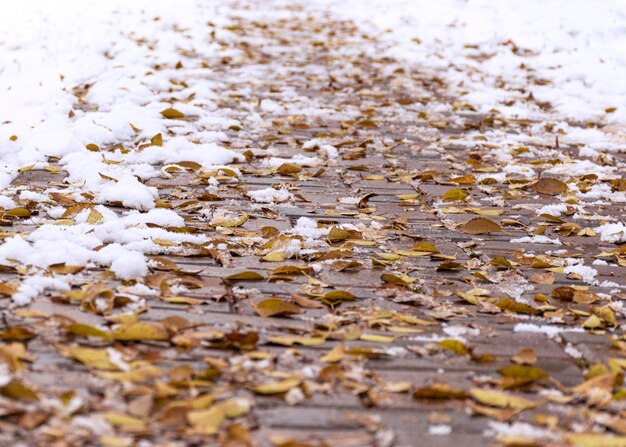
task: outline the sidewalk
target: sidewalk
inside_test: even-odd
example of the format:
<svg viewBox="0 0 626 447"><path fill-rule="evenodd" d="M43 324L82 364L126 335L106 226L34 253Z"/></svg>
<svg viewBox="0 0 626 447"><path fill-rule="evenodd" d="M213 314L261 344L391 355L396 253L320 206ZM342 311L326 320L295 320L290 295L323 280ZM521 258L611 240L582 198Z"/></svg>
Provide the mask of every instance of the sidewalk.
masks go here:
<svg viewBox="0 0 626 447"><path fill-rule="evenodd" d="M626 253L624 150L591 149L588 129L602 130L603 123L570 119L564 129L557 122L507 118L497 111L480 112L451 93L444 72L388 57L389 43L368 35L355 23L306 9L266 1L259 11L239 3L211 7L173 28L148 14L125 15L123 20L139 28L107 39L115 43L101 72L74 88L67 123L25 118L0 125L1 132L22 132L0 142L7 172L2 205L0 367L0 445L31 446L392 446L557 446L626 446L622 377L626 362L623 332ZM62 109L67 91L51 102Z"/></svg>

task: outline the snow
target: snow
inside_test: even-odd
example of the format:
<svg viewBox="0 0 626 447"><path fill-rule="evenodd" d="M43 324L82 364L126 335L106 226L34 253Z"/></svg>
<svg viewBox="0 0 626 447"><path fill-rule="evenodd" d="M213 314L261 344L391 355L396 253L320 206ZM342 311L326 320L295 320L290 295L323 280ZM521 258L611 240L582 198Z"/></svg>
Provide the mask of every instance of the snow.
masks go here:
<svg viewBox="0 0 626 447"><path fill-rule="evenodd" d="M140 253L132 251L120 250L115 249L113 252L115 256L113 261L110 266L110 270L114 272L119 279L130 279L136 277L145 276L148 272L146 261L144 255Z"/></svg>
<svg viewBox="0 0 626 447"><path fill-rule="evenodd" d="M626 242L626 226L622 223L608 223L595 228L594 230L599 234L601 239L603 242L618 243Z"/></svg>
<svg viewBox="0 0 626 447"><path fill-rule="evenodd" d="M159 196L156 188L147 187L139 182L132 174L125 174L116 182L112 182L100 190L100 199L102 203L121 202L124 207L133 208L141 210L148 210L154 207L156 198Z"/></svg>
<svg viewBox="0 0 626 447"><path fill-rule="evenodd" d="M562 245L562 242L558 238L552 239L542 235L536 235L531 237L527 237L515 238L510 240L511 243L530 243L545 244Z"/></svg>
<svg viewBox="0 0 626 447"><path fill-rule="evenodd" d="M1 363L3 364L0 364L0 387L2 387L9 383L11 380L11 376L8 367L5 363Z"/></svg>
<svg viewBox="0 0 626 447"><path fill-rule="evenodd" d="M504 436L538 439L556 439L556 435L545 428L537 427L525 422L517 422L507 423L503 422L489 421L489 428L484 435L491 436L497 435Z"/></svg>
<svg viewBox="0 0 626 447"><path fill-rule="evenodd" d="M17 292L12 297L13 302L18 305L25 305L31 302L32 298L42 293L46 288L51 288L59 290L66 290L69 288L66 283L58 279L37 275L35 276L31 276L25 279L21 284Z"/></svg>
<svg viewBox="0 0 626 447"><path fill-rule="evenodd" d="M229 126L265 124L265 113L319 116L314 105L298 104L296 91L285 91L286 103L264 98L240 122L222 112L223 86L200 77L198 61L222 56L220 41L228 41L232 34L216 25L217 42L206 41L207 22L222 26L231 22L222 2L193 0L169 1L25 0L4 6L0 21L0 132L0 188L6 190L21 168L44 169L54 162L67 174L64 187L40 191L18 190L15 197L2 190L0 208L15 208L17 198L46 204L32 221L39 227L30 234L9 237L0 242L0 263L33 267L13 300L23 305L47 288L67 288L70 279L45 275L41 270L58 263L109 268L119 279L131 279L148 273L146 254L173 253L174 249L154 241L203 243L207 236L167 231L167 227L183 227L186 221L174 211L158 208L159 192L148 180L169 175L161 166L195 162L201 172L214 171L244 157L222 146ZM313 0L301 3L311 11L324 11L353 20L365 31L373 33L384 42L369 49L379 57L389 55L420 67L427 73L443 77L449 93L483 112L498 109L503 116L556 120L563 131L562 141L582 145L581 154L590 157L624 148L615 130L626 123L626 83L621 82L626 62L626 13L619 0L548 3L536 0L513 4L483 0L347 0L339 3L329 0ZM316 138L302 143L302 149L314 154L286 156L278 149L269 147L263 166L275 169L287 162L314 168L339 157L338 148ZM532 146L531 137L499 134L495 131L484 135L507 142L492 154L503 165L502 172L477 175L503 182L511 175L534 179L535 171L512 161L511 150L521 144ZM568 178L593 173L603 180L620 177L620 166L586 160L572 160L555 150L554 157L562 162L544 172ZM303 238L284 248L293 257L312 247L329 232L313 220L301 217L289 234ZM77 214L72 222L56 226L68 210L50 203L50 192L61 192L79 201L91 196L102 221L89 223L91 208ZM593 184L579 199L626 203L626 194L605 184ZM285 202L293 197L285 187L249 191L251 199L261 204ZM595 228L603 242L626 243L624 223L608 223ZM579 263L566 266L566 273L578 273L591 284L598 272ZM561 240L534 236L511 240L516 243L546 243L561 245ZM160 112L174 107L194 120L168 120ZM452 110L451 104L433 103L424 108L432 116ZM552 103L554 111L544 111L525 99L530 92L538 100ZM555 203L536 212L561 215L568 205ZM607 128L572 125L572 120L595 119ZM241 86L236 93L252 95L254 86ZM207 190L216 191L220 182L210 177ZM150 140L160 133L164 144L150 145ZM112 207L120 204L132 211L118 212ZM339 79L352 73L332 73ZM97 145L98 151L88 150L86 145ZM257 74L250 66L250 80ZM288 69L276 66L277 74Z"/></svg>
<svg viewBox="0 0 626 447"><path fill-rule="evenodd" d="M273 168L277 168L286 163L292 163L300 166L307 167L314 167L319 165L323 162L317 157L308 157L298 154L290 158L272 157L268 159L264 160L263 165Z"/></svg>
<svg viewBox="0 0 626 447"><path fill-rule="evenodd" d="M477 336L481 333L479 329L462 326L454 325L456 326L447 326L443 327L443 332L447 335L454 339L458 340L464 343L468 341L462 335Z"/></svg>
<svg viewBox="0 0 626 447"><path fill-rule="evenodd" d="M53 225L42 216L60 220L67 209L61 206L47 206L37 219L41 226L27 236L16 236L5 239L0 245L0 263L33 266L37 273L26 278L13 298L14 303L24 305L47 288L66 289L70 279L46 277L40 270L56 263L108 267L122 280L147 274L145 254L168 252L169 248L157 245L154 240L203 242L207 238L146 226L180 227L186 224L174 211L155 208L159 198L158 189L144 184L151 178L168 174L161 171L161 165L195 161L207 172L245 158L219 145L234 120L223 115L214 101L219 97L214 85L193 73L198 61L217 55L221 47L206 40L204 32L180 33L180 29L206 29L208 21L216 25L217 38L228 39L228 32L218 27L230 21L218 11L221 2L188 0L173 3L166 0L136 1L59 0L54 2L25 0L17 4L4 5L0 21L0 117L0 188L7 188L21 168L44 169L54 156L65 173L68 188L34 192L25 189L19 192L19 199L50 203L49 192L60 192L81 201L90 196L102 218L95 226L87 223L90 210L79 212L73 225ZM160 111L171 107L195 118L193 122L166 119ZM13 198L3 194L0 198L0 207L7 209L17 206ZM108 207L117 203L135 211L120 215ZM156 134L162 134L163 146L148 144ZM157 52L140 41L157 43ZM174 67L179 61L185 68L179 71ZM98 151L88 150L86 145L98 146ZM194 54L188 58L184 51Z"/></svg>
<svg viewBox="0 0 626 447"><path fill-rule="evenodd" d="M567 211L568 204L561 203L561 204L546 205L536 210L537 215L546 214L559 217L563 213Z"/></svg>
<svg viewBox="0 0 626 447"><path fill-rule="evenodd" d="M452 428L450 425L444 424L438 424L434 425L430 425L428 428L428 432L430 435L437 436L443 436L448 435L452 432Z"/></svg>
<svg viewBox="0 0 626 447"><path fill-rule="evenodd" d="M598 272L597 270L591 267L583 265L581 260L570 258L568 258L567 261L569 265L565 267L563 271L566 275L571 273L576 274L581 276L583 281L587 283L592 285L596 283L595 277L597 276Z"/></svg>
<svg viewBox="0 0 626 447"><path fill-rule="evenodd" d="M269 187L264 189L252 191L249 191L248 194L255 202L262 203L284 202L288 200L292 197L288 190L285 188L276 189Z"/></svg>
<svg viewBox="0 0 626 447"><path fill-rule="evenodd" d="M317 239L328 234L329 229L318 228L316 222L312 219L305 217L301 217L296 221L296 226L292 229L292 233L308 238L313 239Z"/></svg>
<svg viewBox="0 0 626 447"><path fill-rule="evenodd" d="M338 3L332 0L314 0L315 3L378 31L379 35L390 44L387 53L427 67L446 69L446 79L454 90L469 92L462 98L481 111L497 108L506 114L524 117L541 116L542 111L519 102L522 96L531 93L537 100L550 102L559 114L576 119L599 118L609 123L626 123L626 84L621 80L626 64L626 11L621 0L567 2L563 0L549 2L534 0L513 3L484 0L442 0L435 2L423 0L348 0ZM524 93L514 91L515 86L525 88ZM605 112L609 107L618 107L613 113ZM508 106L503 103L512 99L517 101ZM528 79L544 79L539 84Z"/></svg>
<svg viewBox="0 0 626 447"><path fill-rule="evenodd" d="M514 332L521 332L542 333L547 335L548 337L553 338L557 337L560 333L567 332L584 332L584 329L576 327L562 327L545 325L541 325L541 326L529 323L519 323L514 326Z"/></svg>

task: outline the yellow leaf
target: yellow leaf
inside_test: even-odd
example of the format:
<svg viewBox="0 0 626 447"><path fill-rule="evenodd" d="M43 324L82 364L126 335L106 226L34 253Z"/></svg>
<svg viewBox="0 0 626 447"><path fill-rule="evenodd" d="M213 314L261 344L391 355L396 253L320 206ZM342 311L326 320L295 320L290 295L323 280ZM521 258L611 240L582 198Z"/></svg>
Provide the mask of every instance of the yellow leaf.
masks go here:
<svg viewBox="0 0 626 447"><path fill-rule="evenodd" d="M93 225L100 224L103 220L103 215L95 209L91 209L89 214L87 218L87 223Z"/></svg>
<svg viewBox="0 0 626 447"><path fill-rule="evenodd" d="M227 418L235 418L246 414L250 411L251 405L250 400L240 397L236 397L218 402L207 409L191 411L187 413L187 420L194 428L198 429L207 434L215 433L223 421Z"/></svg>
<svg viewBox="0 0 626 447"><path fill-rule="evenodd" d="M109 352L107 348L91 348L80 346L70 346L58 345L57 348L60 354L65 357L70 357L78 361L91 368L110 371L118 371L119 369L118 365L110 360Z"/></svg>
<svg viewBox="0 0 626 447"><path fill-rule="evenodd" d="M202 299L180 296L172 296L168 297L161 297L162 300L173 304L178 304L197 305L202 304L206 301Z"/></svg>
<svg viewBox="0 0 626 447"><path fill-rule="evenodd" d="M300 307L292 303L283 300L279 298L269 298L254 304L253 305L258 314L263 317L270 317L274 316L296 314L300 313Z"/></svg>
<svg viewBox="0 0 626 447"><path fill-rule="evenodd" d="M128 371L114 372L100 372L96 374L99 376L111 380L116 380L125 383L139 383L151 380L155 378L163 375L163 371L159 368L150 364L134 364L132 369Z"/></svg>
<svg viewBox="0 0 626 447"><path fill-rule="evenodd" d="M339 361L344 357L345 353L343 344L339 344L332 349L323 356L322 356L320 360L325 363L335 363Z"/></svg>
<svg viewBox="0 0 626 447"><path fill-rule="evenodd" d="M540 310L524 303L515 301L509 298L504 298L499 300L496 304L500 309L515 313L528 314L533 315L541 313Z"/></svg>
<svg viewBox="0 0 626 447"><path fill-rule="evenodd" d="M124 437L109 435L104 435L100 437L99 441L102 447L132 447L134 443L133 437Z"/></svg>
<svg viewBox="0 0 626 447"><path fill-rule="evenodd" d="M422 242L414 246L410 249L413 251L420 252L439 253L439 251L435 245L429 242Z"/></svg>
<svg viewBox="0 0 626 447"><path fill-rule="evenodd" d="M396 261L401 259L403 258L399 255L394 253L376 253L378 254L376 255L385 260L392 261Z"/></svg>
<svg viewBox="0 0 626 447"><path fill-rule="evenodd" d="M211 220L210 225L217 227L228 227L226 228L238 227L244 224L249 219L249 215L244 213L236 219L215 219Z"/></svg>
<svg viewBox="0 0 626 447"><path fill-rule="evenodd" d="M84 266L72 265L67 265L63 263L58 264L53 264L48 267L49 270L55 273L64 275L77 273L81 271L85 268Z"/></svg>
<svg viewBox="0 0 626 447"><path fill-rule="evenodd" d="M32 170L36 164L36 163L22 167L17 170L20 172L26 172Z"/></svg>
<svg viewBox="0 0 626 447"><path fill-rule="evenodd" d="M528 382L537 381L549 377L548 373L544 370L540 368L532 366L520 365L509 365L497 371L504 377L519 379Z"/></svg>
<svg viewBox="0 0 626 447"><path fill-rule="evenodd" d="M7 384L0 387L0 394L1 394L13 399L17 399L29 401L35 401L39 400L38 394L31 388L27 386L22 382L17 380L12 380Z"/></svg>
<svg viewBox="0 0 626 447"><path fill-rule="evenodd" d="M419 279L417 278L413 278L401 273L390 274L388 273L382 275L381 278L383 282L402 286L407 286L413 283Z"/></svg>
<svg viewBox="0 0 626 447"><path fill-rule="evenodd" d="M448 340L443 340L437 343L437 346L442 349L450 351L460 355L471 355L471 349L466 346L461 342L457 340L453 339L446 339Z"/></svg>
<svg viewBox="0 0 626 447"><path fill-rule="evenodd" d="M296 378L289 378L279 381L258 385L251 388L255 393L262 394L279 394L284 393L290 390L295 387L300 385L302 379Z"/></svg>
<svg viewBox="0 0 626 447"><path fill-rule="evenodd" d="M79 323L73 323L65 327L65 330L69 333L79 336L86 337L92 336L106 339L110 339L112 337L109 333L99 329L93 326L88 325Z"/></svg>
<svg viewBox="0 0 626 447"><path fill-rule="evenodd" d="M31 216L31 212L27 208L21 207L16 207L4 212L4 216L7 216L21 218L27 218Z"/></svg>
<svg viewBox="0 0 626 447"><path fill-rule="evenodd" d="M227 282L242 281L249 281L262 280L265 278L261 274L255 271L245 271L239 273L228 276L223 279Z"/></svg>
<svg viewBox="0 0 626 447"><path fill-rule="evenodd" d="M138 431L142 431L146 429L146 424L143 420L120 413L112 413L102 413L101 416L109 423L126 431L134 432Z"/></svg>
<svg viewBox="0 0 626 447"><path fill-rule="evenodd" d="M302 167L294 163L284 163L277 168L277 172L282 175L289 175L296 174L302 171Z"/></svg>
<svg viewBox="0 0 626 447"><path fill-rule="evenodd" d="M391 336L387 336L371 334L361 334L360 339L360 340L364 341L382 343L389 343L394 342L396 338Z"/></svg>
<svg viewBox="0 0 626 447"><path fill-rule="evenodd" d="M408 381L402 381L398 382L386 382L383 387L384 391L391 393L403 393L408 391L412 388L412 383Z"/></svg>
<svg viewBox="0 0 626 447"><path fill-rule="evenodd" d="M582 236L593 237L597 235L597 233L591 228L585 228L583 229L577 233L578 236Z"/></svg>
<svg viewBox="0 0 626 447"><path fill-rule="evenodd" d="M321 297L320 296L320 301L332 307L337 305L344 301L353 301L357 298L352 294L346 291L335 290L328 292Z"/></svg>
<svg viewBox="0 0 626 447"><path fill-rule="evenodd" d="M178 110L173 108L168 108L161 111L162 116L168 119L181 119L185 118L186 115Z"/></svg>
<svg viewBox="0 0 626 447"><path fill-rule="evenodd" d="M498 216L503 214L505 210L495 209L490 209L490 210L478 208L465 208L465 211L471 212L479 215L492 216Z"/></svg>
<svg viewBox="0 0 626 447"><path fill-rule="evenodd" d="M169 336L168 332L164 326L155 323L139 322L132 323L118 325L111 334L113 339L123 341L129 341L168 340Z"/></svg>
<svg viewBox="0 0 626 447"><path fill-rule="evenodd" d="M276 337L270 337L266 340L270 343L287 346L291 346L295 344L306 346L314 346L324 344L326 340L324 337L288 337L278 336Z"/></svg>
<svg viewBox="0 0 626 447"><path fill-rule="evenodd" d="M349 236L349 232L346 230L342 229L338 227L332 227L329 232L328 237L327 237L329 241L333 242L347 239Z"/></svg>
<svg viewBox="0 0 626 447"><path fill-rule="evenodd" d="M489 390L477 388L470 389L470 396L479 403L485 405L502 408L512 408L518 410L523 410L535 407L539 403L515 395L495 390Z"/></svg>
<svg viewBox="0 0 626 447"><path fill-rule="evenodd" d="M160 238L153 238L152 241L156 244L160 246L167 247L171 247L179 245L177 244L179 243L168 240Z"/></svg>
<svg viewBox="0 0 626 447"><path fill-rule="evenodd" d="M162 146L163 144L163 138L161 133L158 133L151 138L151 145L156 146Z"/></svg>
<svg viewBox="0 0 626 447"><path fill-rule="evenodd" d="M25 371L26 367L21 361L31 361L35 360L35 357L29 354L26 349L24 344L19 342L12 342L14 343L0 345L0 360L4 361L12 371L17 372Z"/></svg>
<svg viewBox="0 0 626 447"><path fill-rule="evenodd" d="M269 262L281 262L285 261L286 257L285 253L280 251L272 251L267 254L261 258L262 261Z"/></svg>
<svg viewBox="0 0 626 447"><path fill-rule="evenodd" d="M626 447L626 436L617 436L608 434L596 433L576 433L567 435L567 440L575 446L578 447Z"/></svg>
<svg viewBox="0 0 626 447"><path fill-rule="evenodd" d="M468 192L463 189L459 188L454 188L447 191L446 192L442 197L443 200L448 202L453 201L460 201L465 199L469 196Z"/></svg>
<svg viewBox="0 0 626 447"><path fill-rule="evenodd" d="M414 200L420 197L420 195L419 193L416 193L412 194L400 194L395 196L401 200Z"/></svg>

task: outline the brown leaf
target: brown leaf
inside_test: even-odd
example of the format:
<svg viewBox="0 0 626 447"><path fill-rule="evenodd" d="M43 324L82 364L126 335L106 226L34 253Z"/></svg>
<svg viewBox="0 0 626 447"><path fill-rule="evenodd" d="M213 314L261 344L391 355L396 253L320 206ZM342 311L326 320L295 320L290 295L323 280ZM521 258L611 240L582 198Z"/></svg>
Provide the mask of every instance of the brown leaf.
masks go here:
<svg viewBox="0 0 626 447"><path fill-rule="evenodd" d="M20 326L13 326L15 327L10 327L0 332L0 339L6 341L20 341L29 340L36 337L36 334L26 327Z"/></svg>
<svg viewBox="0 0 626 447"><path fill-rule="evenodd" d="M498 301L496 305L503 310L509 311L515 313L528 314L533 315L541 313L541 311L527 304L515 301L509 298L505 298Z"/></svg>
<svg viewBox="0 0 626 447"><path fill-rule="evenodd" d="M522 365L534 365L537 360L537 356L534 350L530 348L525 348L521 350L511 359L514 363Z"/></svg>
<svg viewBox="0 0 626 447"><path fill-rule="evenodd" d="M265 278L261 274L255 271L246 271L228 276L224 278L224 282L247 281L251 281L262 280Z"/></svg>
<svg viewBox="0 0 626 447"><path fill-rule="evenodd" d="M260 316L265 317L280 316L300 313L300 308L296 305L278 298L269 298L252 305Z"/></svg>
<svg viewBox="0 0 626 447"><path fill-rule="evenodd" d="M499 224L489 219L482 217L471 220L461 225L457 228L464 233L469 234L476 235L493 233L503 231Z"/></svg>
<svg viewBox="0 0 626 447"><path fill-rule="evenodd" d="M417 389L412 396L417 399L431 399L438 400L459 399L463 399L467 397L467 393L463 390L450 387L448 384L436 382L428 386Z"/></svg>
<svg viewBox="0 0 626 447"><path fill-rule="evenodd" d="M302 171L302 167L294 163L284 163L277 168L277 172L282 175L289 175L296 174Z"/></svg>
<svg viewBox="0 0 626 447"><path fill-rule="evenodd" d="M55 273L64 275L73 274L77 273L81 271L85 268L84 266L72 265L67 265L64 263L57 264L53 264L48 267L50 271Z"/></svg>
<svg viewBox="0 0 626 447"><path fill-rule="evenodd" d="M542 178L535 182L529 188L541 194L550 195L557 195L568 191L568 186L563 182L557 179L553 178Z"/></svg>

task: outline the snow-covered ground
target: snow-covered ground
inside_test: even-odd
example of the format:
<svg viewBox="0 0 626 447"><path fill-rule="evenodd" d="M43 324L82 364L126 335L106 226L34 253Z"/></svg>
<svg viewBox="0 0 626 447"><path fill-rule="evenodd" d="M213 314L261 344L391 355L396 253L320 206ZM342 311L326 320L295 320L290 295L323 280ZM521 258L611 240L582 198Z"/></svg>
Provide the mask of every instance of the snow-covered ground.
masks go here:
<svg viewBox="0 0 626 447"><path fill-rule="evenodd" d="M215 102L220 88L193 74L201 73L198 61L225 53L219 43L233 36L219 26L229 22L229 2L188 0L174 2L167 0L24 0L3 5L0 26L0 207L10 209L25 201L49 202L50 193L61 192L77 203L88 197L92 206L72 215L72 225L52 225L46 221L65 217L66 207L49 204L37 224L48 223L26 237L14 236L0 244L0 263L14 262L44 268L54 263L101 265L112 269L121 279L146 272L144 254L164 250L149 240L175 238L163 230L146 226L156 219L163 225L183 225L173 211L136 217L155 208L159 192L142 182L161 174L161 165L192 160L207 169L237 160L237 154L220 146L221 132L233 123L220 114ZM622 80L626 64L626 4L619 0L492 2L485 0L343 0L304 0L300 6L318 14L323 11L350 19L383 41L386 53L444 78L452 95L480 111L498 110L505 117L578 121L589 120L612 125L601 132L595 129L569 129L582 141L589 142L591 147L618 150L624 147L623 127L626 122L626 82ZM21 169L65 170L71 188L36 192L7 189ZM18 295L18 301L25 302L49 283L32 278ZM197 118L193 123L165 118L162 112L170 107ZM106 205L119 202L134 210L124 216L110 210ZM254 199L264 204L275 199L257 192ZM200 236L178 236L176 240L195 239ZM120 149L101 151L117 143ZM210 32L216 33L216 39L206 39ZM106 250L95 250L103 244L109 244ZM248 15L263 13L250 9Z"/></svg>
<svg viewBox="0 0 626 447"><path fill-rule="evenodd" d="M530 117L539 114L540 108L531 109L514 101L531 93L537 101L548 102L565 117L573 119L596 119L615 124L626 124L626 83L622 80L626 67L626 3L621 0L530 0L522 2L478 0L347 0L340 2L332 0L314 0L317 5L379 31L381 37L393 43L390 54L422 65L425 69L442 68L446 70L446 77L457 92L465 92L464 100L482 110L496 108L510 116Z"/></svg>
<svg viewBox="0 0 626 447"><path fill-rule="evenodd" d="M205 168L232 162L238 155L219 146L222 130L232 123L215 113L213 85L192 74L203 58L215 56L219 45L207 39L212 26L229 23L220 2L168 1L27 0L3 5L0 23L0 206L6 209L16 207L28 200L47 203L44 214L32 219L42 227L27 236L16 236L6 239L0 247L0 263L17 263L41 268L60 263L71 265L100 265L111 268L121 279L141 275L147 271L144 253L164 250L151 240L158 238L199 241L199 236L177 235L158 228L148 228L148 224L167 226L184 225L183 219L170 210L154 210L159 192L142 181L162 174L161 167L169 163L192 160ZM39 193L6 188L23 169L43 169L67 172L68 188L50 188ZM48 195L55 192L64 194L71 202L93 202L64 225L52 225L53 220L68 217L65 206L55 206ZM22 304L51 284L48 279L33 273L13 299ZM168 119L161 112L170 108L198 117L194 125L184 121ZM110 210L106 205L117 203L134 210L124 217ZM215 29L218 39L229 39L228 33ZM152 145L151 140L159 135L164 142ZM117 150L103 150L116 144L122 145ZM193 142L183 136L193 132Z"/></svg>

